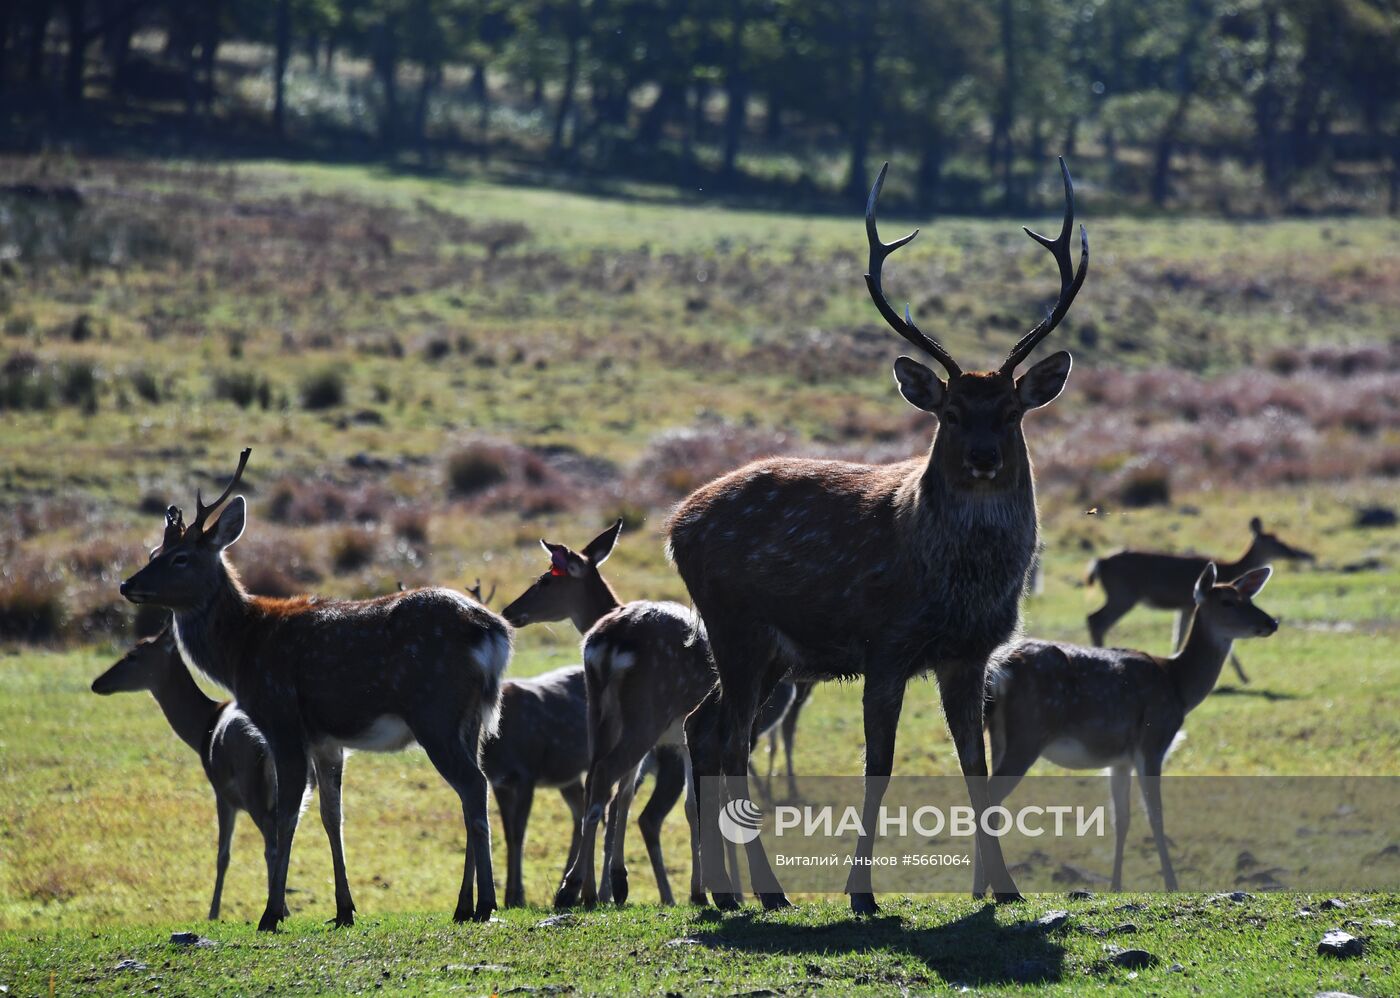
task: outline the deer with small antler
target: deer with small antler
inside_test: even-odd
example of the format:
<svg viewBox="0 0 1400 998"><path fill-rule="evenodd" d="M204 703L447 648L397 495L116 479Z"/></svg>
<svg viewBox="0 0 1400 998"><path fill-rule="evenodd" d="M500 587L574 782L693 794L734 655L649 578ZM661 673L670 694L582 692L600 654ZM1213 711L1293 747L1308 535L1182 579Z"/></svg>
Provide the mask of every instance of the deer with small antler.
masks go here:
<svg viewBox="0 0 1400 998"><path fill-rule="evenodd" d="M750 735L757 710L781 678L820 680L864 676L865 775L864 826L846 888L857 915L877 911L870 878L874 828L893 763L896 730L907 683L915 676L933 671L977 821L988 804L986 753L982 738L984 673L990 654L1017 631L1022 593L1039 535L1034 480L1022 428L1023 416L1057 398L1071 369L1070 355L1062 351L1043 359L1018 378L1014 371L1065 317L1087 274L1088 242L1082 227L1078 271L1072 261L1073 189L1069 172L1060 161L1066 205L1061 233L1053 240L1025 230L1052 254L1060 272L1060 296L1047 316L1017 342L997 371L965 372L941 343L919 330L907 309L901 317L884 297L880 274L886 258L918 233L885 244L878 237L874 212L889 164L882 168L867 200L868 290L880 315L903 338L935 359L948 372L947 382L908 356L897 359L893 371L903 398L939 421L928 457L887 465L777 458L748 465L701 488L680 504L669 521L669 551L707 628L719 682L686 722L687 741L700 790L703 873L719 907L733 910L739 904L724 862L718 815L726 801L749 796L746 776ZM788 905L759 837L745 845L755 888L766 909ZM992 887L1001 901L1019 897L996 840L982 831L978 838Z"/></svg>
<svg viewBox="0 0 1400 998"><path fill-rule="evenodd" d="M1039 757L1069 769L1109 769L1116 841L1111 889L1121 890L1123 856L1130 815L1129 794L1133 771L1137 773L1168 891L1178 889L1164 829L1161 783L1162 766L1188 714L1210 695L1236 639L1271 636L1279 623L1253 602L1273 571L1267 566L1255 568L1230 581L1209 562L1194 581L1184 644L1171 658L1131 650L1087 648L1060 642L1026 640L1007 645L997 653L988 677L986 721L993 755L992 803L1000 804ZM974 864L974 893L986 890L986 873Z"/></svg>
<svg viewBox="0 0 1400 998"><path fill-rule="evenodd" d="M1095 561L1090 567L1086 581L1091 584L1097 581L1104 591L1106 604L1088 616L1087 621L1093 645L1102 646L1109 629L1140 602L1154 608L1178 611L1173 648L1180 650L1186 637L1188 621L1195 609L1193 598L1195 582L1208 563L1215 563L1222 579L1230 580L1277 560L1312 562L1316 558L1311 552L1292 546L1265 528L1257 515L1248 523L1252 538L1249 547L1238 560L1228 561L1197 556L1134 550L1123 550ZM1230 662L1242 682L1249 683L1238 657L1231 653Z"/></svg>
<svg viewBox="0 0 1400 998"><path fill-rule="evenodd" d="M206 506L198 495L195 520L186 527L180 509L169 507L163 540L145 567L121 584L121 593L131 602L170 609L174 639L185 661L230 691L268 743L276 773L275 852L266 906L258 927L271 932L286 916L285 889L289 857L311 766L323 792L338 795L345 750L398 751L416 741L461 799L467 834L466 863L454 919L486 921L495 907L486 782L478 761L480 737L494 726L503 675L511 654L512 632L506 622L463 594L447 589L416 589L365 600L279 599L249 595L224 553L244 532L248 507L243 496L232 496L252 451L244 449L231 482L214 502ZM337 883L335 924L353 925L355 907L347 884Z"/></svg>

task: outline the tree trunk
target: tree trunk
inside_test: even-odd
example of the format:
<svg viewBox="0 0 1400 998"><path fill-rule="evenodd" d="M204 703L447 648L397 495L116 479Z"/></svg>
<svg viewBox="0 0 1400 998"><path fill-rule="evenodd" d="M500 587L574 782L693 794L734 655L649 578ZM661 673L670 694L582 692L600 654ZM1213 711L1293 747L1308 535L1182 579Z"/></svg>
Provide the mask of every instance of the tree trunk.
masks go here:
<svg viewBox="0 0 1400 998"><path fill-rule="evenodd" d="M290 0L278 0L275 15L275 47L273 125L275 134L279 137L285 136L285 74L290 55L291 36L290 23Z"/></svg>
<svg viewBox="0 0 1400 998"><path fill-rule="evenodd" d="M868 16L858 18L862 32L859 42L858 57L859 61L856 103L849 128L850 150L846 194L858 199L865 193L868 180L866 164L871 126L878 114L877 102L876 60L878 53L872 23L874 15L873 9Z"/></svg>
<svg viewBox="0 0 1400 998"><path fill-rule="evenodd" d="M748 87L744 64L743 34L745 29L744 0L733 0L731 7L730 29L731 33L727 56L726 79L726 112L721 174L722 182L727 185L732 185L736 179L737 159L746 119Z"/></svg>
<svg viewBox="0 0 1400 998"><path fill-rule="evenodd" d="M414 135L419 148L421 158L425 164L429 155L427 122L429 105L432 92L441 81L442 75L442 66L422 66L421 80L414 106Z"/></svg>
<svg viewBox="0 0 1400 998"><path fill-rule="evenodd" d="M1010 210L1017 202L1014 186L1014 150L1012 131L1014 123L1017 80L1014 9L1013 0L1002 0L1000 32L1003 68L1003 81L999 94L992 141L992 154L995 166L1000 175L1003 208Z"/></svg>
<svg viewBox="0 0 1400 998"><path fill-rule="evenodd" d="M481 142L485 143L489 126L490 104L489 87L484 63L478 62L473 65L473 73L471 83L471 89L478 108L478 130L481 135Z"/></svg>
<svg viewBox="0 0 1400 998"><path fill-rule="evenodd" d="M110 94L115 99L121 99L124 95L124 86L127 66L135 24L134 11L126 10L113 17L105 24L102 37L104 56L109 67L111 81ZM0 80L5 75L0 71Z"/></svg>
<svg viewBox="0 0 1400 998"><path fill-rule="evenodd" d="M208 0L209 9L204 27L204 33L201 45L201 58L203 82L201 96L206 117L211 114L216 93L216 79L217 53L221 40L221 20L223 0Z"/></svg>
<svg viewBox="0 0 1400 998"><path fill-rule="evenodd" d="M380 142L385 152L392 152L398 145L398 100L397 81L398 59L396 27L396 20L391 16L378 26L374 45L374 67L381 84L383 102L380 125Z"/></svg>
<svg viewBox="0 0 1400 998"><path fill-rule="evenodd" d="M665 127L674 115L676 104L683 104L685 96L684 89L680 84L668 79L662 82L655 99L650 107L643 113L636 132L636 139L639 144L655 145L664 133Z"/></svg>
<svg viewBox="0 0 1400 998"><path fill-rule="evenodd" d="M1205 8L1206 0L1193 0L1188 10L1188 20L1181 45L1176 56L1176 77L1177 101L1155 143L1151 195L1152 203L1159 208L1164 206L1170 194L1170 163L1196 87L1194 56L1206 28L1209 11Z"/></svg>
<svg viewBox="0 0 1400 998"><path fill-rule="evenodd" d="M0 6L0 95L4 92L9 66L10 38L13 8L11 4L7 3Z"/></svg>
<svg viewBox="0 0 1400 998"><path fill-rule="evenodd" d="M64 96L66 101L75 105L81 104L83 97L85 74L86 50L89 39L85 31L86 0L65 0L68 32L68 46L64 82Z"/></svg>
<svg viewBox="0 0 1400 998"><path fill-rule="evenodd" d="M581 39L578 26L576 22L570 25L568 40L568 51L561 94L556 112L550 147L552 157L559 158L564 150L564 136L566 123L573 109L580 57Z"/></svg>
<svg viewBox="0 0 1400 998"><path fill-rule="evenodd" d="M31 14L30 31L28 41L29 47L27 55L26 78L29 83L37 85L42 82L44 73L45 47L51 14L49 3L38 3L33 6Z"/></svg>
<svg viewBox="0 0 1400 998"><path fill-rule="evenodd" d="M926 132L919 163L917 179L918 198L921 208L926 211L934 211L938 206L945 155L945 147L941 133L931 127Z"/></svg>
<svg viewBox="0 0 1400 998"><path fill-rule="evenodd" d="M1257 145L1266 190L1273 199L1280 199L1286 196L1286 180L1282 166L1278 140L1278 126L1280 113L1278 88L1276 78L1281 28L1279 10L1271 3L1264 8L1265 49L1262 67L1262 82L1255 94L1254 109Z"/></svg>
<svg viewBox="0 0 1400 998"><path fill-rule="evenodd" d="M782 102L780 92L775 88L767 94L765 114L765 135L768 140L775 142L781 139L783 133L782 114Z"/></svg>

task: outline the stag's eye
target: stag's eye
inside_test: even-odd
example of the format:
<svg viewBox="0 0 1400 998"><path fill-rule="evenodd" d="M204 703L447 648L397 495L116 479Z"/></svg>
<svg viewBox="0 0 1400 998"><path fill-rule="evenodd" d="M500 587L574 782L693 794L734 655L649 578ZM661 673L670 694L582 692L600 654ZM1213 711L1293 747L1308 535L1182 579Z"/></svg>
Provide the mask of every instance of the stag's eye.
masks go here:
<svg viewBox="0 0 1400 998"><path fill-rule="evenodd" d="M942 413L942 420L946 425L955 426L959 424L962 419L956 410L948 409Z"/></svg>
<svg viewBox="0 0 1400 998"><path fill-rule="evenodd" d="M181 569L187 566L189 562L189 557L187 553L181 552L173 556L171 560L171 564L173 568Z"/></svg>

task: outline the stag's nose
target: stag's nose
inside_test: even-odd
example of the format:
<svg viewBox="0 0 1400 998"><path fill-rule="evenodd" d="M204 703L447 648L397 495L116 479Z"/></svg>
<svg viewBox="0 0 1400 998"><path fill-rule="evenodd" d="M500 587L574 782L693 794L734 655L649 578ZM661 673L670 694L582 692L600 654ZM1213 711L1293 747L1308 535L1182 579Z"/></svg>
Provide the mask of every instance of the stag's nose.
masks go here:
<svg viewBox="0 0 1400 998"><path fill-rule="evenodd" d="M119 587L120 594L124 597L128 597L130 592L129 582L123 581Z"/></svg>
<svg viewBox="0 0 1400 998"><path fill-rule="evenodd" d="M1266 623L1259 625L1259 636L1266 637L1276 633L1279 627L1279 623L1277 619L1273 618L1268 618Z"/></svg>
<svg viewBox="0 0 1400 998"><path fill-rule="evenodd" d="M964 463L967 470L976 478L990 479L995 477L1002 465L999 451L995 448L973 448L968 451Z"/></svg>

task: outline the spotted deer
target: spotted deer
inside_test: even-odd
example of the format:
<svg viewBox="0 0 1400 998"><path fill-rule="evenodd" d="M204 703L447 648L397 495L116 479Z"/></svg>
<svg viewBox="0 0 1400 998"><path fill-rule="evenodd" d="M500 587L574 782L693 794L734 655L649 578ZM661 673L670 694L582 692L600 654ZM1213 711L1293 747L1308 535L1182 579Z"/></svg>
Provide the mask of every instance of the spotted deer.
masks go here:
<svg viewBox="0 0 1400 998"><path fill-rule="evenodd" d="M199 756L203 770L215 794L218 835L215 887L207 918L218 920L237 815L246 811L263 838L268 875L272 879L275 841L274 813L276 794L276 775L266 740L234 702L210 699L198 686L182 661L168 626L155 636L141 640L91 684L93 692L104 696L122 692L150 691L175 734ZM341 844L338 793L333 809L322 794L322 817L331 843L338 893L345 875Z"/></svg>
<svg viewBox="0 0 1400 998"><path fill-rule="evenodd" d="M727 800L747 796L748 735L759 707L785 673L798 681L864 677L865 776L864 827L846 887L856 914L876 912L869 865L878 810L888 782L905 687L912 677L933 671L974 810L979 815L988 802L982 712L985 666L992 651L1015 633L1038 528L1032 469L1021 426L1026 413L1054 401L1066 382L1072 359L1063 351L1046 357L1017 379L1015 370L1062 320L1086 278L1088 235L1080 228L1082 249L1077 273L1072 260L1073 190L1069 172L1060 161L1066 205L1061 233L1054 240L1025 231L1051 252L1060 272L1059 298L1047 316L1020 339L997 370L965 373L944 347L891 307L882 290L881 269L887 257L917 235L917 231L886 245L879 240L874 212L889 164L882 168L867 200L868 290L880 315L903 338L935 359L949 375L946 382L908 356L897 359L893 371L903 398L939 421L927 457L886 465L780 458L753 463L702 487L678 505L669 522L669 551L707 628L719 682L685 724L693 767L702 786L702 853L706 879L721 909L738 907L721 851L718 811ZM746 845L754 886L766 909L788 905L759 838ZM995 839L982 833L982 848L998 899L1019 898Z"/></svg>
<svg viewBox="0 0 1400 998"><path fill-rule="evenodd" d="M310 767L323 774L341 769L345 750L398 751L416 741L461 799L467 834L466 862L454 919L486 921L495 907L485 781L478 762L480 737L494 726L502 678L511 654L512 631L504 621L461 593L446 589L416 589L365 600L328 600L310 596L280 599L249 595L225 554L244 532L248 507L242 495L229 499L241 478L251 451L245 448L228 488L208 507L198 495L195 520L186 527L180 509L169 507L163 539L145 567L121 584L121 594L131 602L165 607L172 612L172 631L183 660L229 690L268 743L276 774L274 861L267 903L258 929L272 932L286 916L285 887L291 848ZM337 890L335 924L353 925L355 907L347 885Z"/></svg>
<svg viewBox="0 0 1400 998"><path fill-rule="evenodd" d="M703 640L692 641L696 621L688 610L676 604L645 601L622 604L598 569L613 549L623 524L620 520L580 551L542 540L550 559L550 568L502 612L514 626L568 619L585 635L583 676L586 689L586 745L578 757L586 761L584 812L562 884L555 896L556 907L626 901L629 890L623 847L631 800L648 764L656 770L656 786L638 821L663 905L674 904L660 839L661 824L685 790L687 816L692 832L691 901L705 902L699 883L698 834L681 721L715 680ZM790 686L774 694L765 724L777 724L794 694ZM599 891L596 874L596 834L605 814L604 878ZM507 737L509 722L503 715L501 737Z"/></svg>
<svg viewBox="0 0 1400 998"><path fill-rule="evenodd" d="M1205 557L1133 550L1124 550L1095 561L1090 567L1086 582L1092 584L1097 581L1104 591L1106 603L1087 617L1092 644L1101 647L1110 628L1140 602L1150 607L1178 611L1173 648L1180 649L1186 635L1187 623L1194 610L1193 594L1195 582L1211 559ZM1249 571L1278 560L1312 562L1316 558L1311 552L1291 546L1275 534L1265 531L1259 516L1249 521L1252 538L1249 548L1235 561L1214 560L1222 579L1231 580ZM1232 653L1229 661L1243 683L1250 682L1237 657Z"/></svg>
<svg viewBox="0 0 1400 998"><path fill-rule="evenodd" d="M535 788L540 785L558 787L573 816L566 871L573 866L578 854L585 795L583 780L588 764L587 692L584 666L566 666L532 679L508 680L503 684L500 719L496 733L483 744L482 763L500 807L507 848L506 906L524 905L523 848ZM578 552L559 544L541 541L550 558L550 568L502 612L506 620L516 627L568 619L584 634L606 613L621 604L598 569L611 553L623 525L620 519ZM658 889L664 903L672 903L660 843L660 827L686 787L681 754L667 750L656 753L654 793L637 821L655 870L659 870ZM619 875L625 897L625 872Z"/></svg>
<svg viewBox="0 0 1400 998"><path fill-rule="evenodd" d="M1185 643L1172 657L1160 657L1132 650L1089 648L1058 642L1020 640L998 652L989 673L986 721L992 752L992 802L998 804L1009 795L1034 762L1041 757L1067 769L1109 769L1116 840L1111 889L1121 890L1123 854L1130 816L1129 794L1132 774L1136 770L1168 891L1178 889L1164 829L1160 781L1163 763L1188 714L1209 696L1236 639L1272 636L1278 622L1253 602L1271 575L1271 567L1254 568L1230 582L1218 582L1216 565L1208 563L1194 582ZM986 889L986 871L974 864L974 892Z"/></svg>

